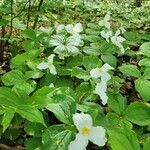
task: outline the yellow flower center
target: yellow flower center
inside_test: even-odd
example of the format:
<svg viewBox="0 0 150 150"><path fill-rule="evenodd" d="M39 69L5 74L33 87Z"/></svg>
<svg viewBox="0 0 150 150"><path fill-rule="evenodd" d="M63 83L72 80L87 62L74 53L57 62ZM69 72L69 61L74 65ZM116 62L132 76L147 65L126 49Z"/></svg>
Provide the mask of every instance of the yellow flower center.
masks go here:
<svg viewBox="0 0 150 150"><path fill-rule="evenodd" d="M48 66L51 67L52 65L51 61L50 63L49 61Z"/></svg>
<svg viewBox="0 0 150 150"><path fill-rule="evenodd" d="M103 74L107 72L103 69L101 68L100 67L99 72Z"/></svg>
<svg viewBox="0 0 150 150"><path fill-rule="evenodd" d="M86 127L83 127L82 130L82 135L86 136L89 135L90 131L90 128Z"/></svg>

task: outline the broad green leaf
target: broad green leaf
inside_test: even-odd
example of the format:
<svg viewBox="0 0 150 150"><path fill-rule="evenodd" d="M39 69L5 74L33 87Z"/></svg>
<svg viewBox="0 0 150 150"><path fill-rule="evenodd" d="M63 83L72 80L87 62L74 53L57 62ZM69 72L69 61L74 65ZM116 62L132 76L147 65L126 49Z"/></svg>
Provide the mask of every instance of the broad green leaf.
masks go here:
<svg viewBox="0 0 150 150"><path fill-rule="evenodd" d="M57 118L59 120L66 124L72 124L72 116L76 111L76 104L74 98L68 95L62 94L55 94L52 96L52 100L51 103L47 106L46 107L49 111L53 112Z"/></svg>
<svg viewBox="0 0 150 150"><path fill-rule="evenodd" d="M29 29L27 29L23 31L20 33L24 38L26 38L34 40L36 39L36 35L34 31L35 30Z"/></svg>
<svg viewBox="0 0 150 150"><path fill-rule="evenodd" d="M106 54L108 55L102 55L101 58L104 62L109 64L110 65L115 68L117 64L117 60L116 57L110 54Z"/></svg>
<svg viewBox="0 0 150 150"><path fill-rule="evenodd" d="M124 74L126 75L135 77L140 78L141 76L141 74L137 67L138 66L132 65L124 65L120 67L119 66L120 71Z"/></svg>
<svg viewBox="0 0 150 150"><path fill-rule="evenodd" d="M4 114L3 117L2 121L3 131L4 132L10 124L10 123L14 116L15 110L10 108L6 109Z"/></svg>
<svg viewBox="0 0 150 150"><path fill-rule="evenodd" d="M108 132L109 137L108 142L109 142L112 149L113 150L140 150L140 148L136 134L131 130L126 128L127 129L123 128L114 128L116 129L108 130L107 134Z"/></svg>
<svg viewBox="0 0 150 150"><path fill-rule="evenodd" d="M76 77L80 79L82 79L86 81L90 79L90 74L89 76L88 72L83 69L78 67L74 67L72 70L72 71L71 75Z"/></svg>
<svg viewBox="0 0 150 150"><path fill-rule="evenodd" d="M126 111L126 115L127 119L133 123L134 123L140 126L150 125L150 105L148 104L146 104L138 102L133 102L135 103L130 104L127 109Z"/></svg>
<svg viewBox="0 0 150 150"><path fill-rule="evenodd" d="M145 66L150 67L150 58L143 58L143 59L139 61L139 65L141 66Z"/></svg>
<svg viewBox="0 0 150 150"><path fill-rule="evenodd" d="M18 106L18 107L16 111L18 113L24 118L32 122L42 123L45 127L46 126L44 121L42 113L37 109L31 106L27 105L22 105Z"/></svg>
<svg viewBox="0 0 150 150"><path fill-rule="evenodd" d="M35 79L40 78L44 75L44 73L40 71L27 71L25 74L25 78L26 80L31 78Z"/></svg>
<svg viewBox="0 0 150 150"><path fill-rule="evenodd" d="M114 93L110 94L109 95L108 104L109 108L110 108L115 112L119 114L123 114L127 106L127 101L126 100L122 95L118 94L112 94Z"/></svg>
<svg viewBox="0 0 150 150"><path fill-rule="evenodd" d="M149 101L150 99L150 91L149 93L150 89L150 81L148 80L143 79L139 79L135 81L135 87L138 92L139 92L143 99Z"/></svg>
<svg viewBox="0 0 150 150"><path fill-rule="evenodd" d="M144 79L150 79L150 68L146 68L144 71L144 74L143 75Z"/></svg>
<svg viewBox="0 0 150 150"><path fill-rule="evenodd" d="M68 146L72 140L72 139L74 135L71 131L67 130L64 130L61 125L59 126L52 126L50 127L44 132L42 137L43 147L44 150L67 150L68 148Z"/></svg>
<svg viewBox="0 0 150 150"><path fill-rule="evenodd" d="M150 148L150 137L148 138L147 138L143 146L143 150L149 150Z"/></svg>
<svg viewBox="0 0 150 150"><path fill-rule="evenodd" d="M92 56L84 56L83 59L83 63L84 67L88 70L92 70L94 68L99 67L103 64L102 63L98 57L96 56L90 55Z"/></svg>
<svg viewBox="0 0 150 150"><path fill-rule="evenodd" d="M21 71L17 70L13 70L5 74L2 78L3 83L7 86L9 86L14 85L20 83L23 79L24 81L24 75Z"/></svg>
<svg viewBox="0 0 150 150"><path fill-rule="evenodd" d="M41 138L33 137L34 138L30 138L26 139L25 143L24 143L27 150L39 150L37 148L41 146L42 144L42 139Z"/></svg>
<svg viewBox="0 0 150 150"><path fill-rule="evenodd" d="M150 42L145 42L147 43L143 43L140 47L140 51L139 54L146 55L144 56L150 57Z"/></svg>

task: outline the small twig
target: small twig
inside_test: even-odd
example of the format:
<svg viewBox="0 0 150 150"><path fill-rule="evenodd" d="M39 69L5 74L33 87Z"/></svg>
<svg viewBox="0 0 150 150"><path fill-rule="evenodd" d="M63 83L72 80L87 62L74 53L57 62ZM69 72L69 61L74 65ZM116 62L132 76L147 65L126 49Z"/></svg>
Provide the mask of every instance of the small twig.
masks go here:
<svg viewBox="0 0 150 150"><path fill-rule="evenodd" d="M29 26L30 16L31 3L31 0L28 0L29 6L28 4L28 9L27 22L27 30Z"/></svg>
<svg viewBox="0 0 150 150"><path fill-rule="evenodd" d="M12 34L13 22L13 0L11 0L11 13L10 26L10 34L8 40L10 38Z"/></svg>
<svg viewBox="0 0 150 150"><path fill-rule="evenodd" d="M32 28L35 29L39 18L39 13L44 0L40 0L37 12L38 12L37 16L36 17Z"/></svg>
<svg viewBox="0 0 150 150"><path fill-rule="evenodd" d="M25 149L21 146L13 147L8 146L4 144L0 144L0 150L23 150Z"/></svg>
<svg viewBox="0 0 150 150"><path fill-rule="evenodd" d="M14 16L13 19L17 18L24 10L26 6L28 3L28 1L27 1L24 6L17 15Z"/></svg>

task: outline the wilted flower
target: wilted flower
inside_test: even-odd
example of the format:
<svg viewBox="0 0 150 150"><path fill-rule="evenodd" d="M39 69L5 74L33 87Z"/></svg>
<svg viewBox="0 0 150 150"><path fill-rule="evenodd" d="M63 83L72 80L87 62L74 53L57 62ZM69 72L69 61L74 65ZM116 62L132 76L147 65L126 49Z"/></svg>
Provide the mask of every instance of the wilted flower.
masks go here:
<svg viewBox="0 0 150 150"><path fill-rule="evenodd" d="M102 77L101 78L101 80L105 82L106 82L111 79L111 77L108 72L108 71L113 69L114 68L110 66L110 65L106 63L100 68L95 68L90 71L90 73L91 77L96 78Z"/></svg>
<svg viewBox="0 0 150 150"><path fill-rule="evenodd" d="M90 141L99 146L104 146L107 140L105 136L105 132L106 132L104 128L100 126L98 126L94 127L93 124L92 117L88 114L81 113L77 113L73 115L73 121L75 125L79 132L77 134L75 140L71 142L68 148L68 150L86 150L86 146L87 146L89 141Z"/></svg>
<svg viewBox="0 0 150 150"><path fill-rule="evenodd" d="M53 54L51 54L48 58L48 62L43 62L38 65L37 68L40 69L40 70L49 68L51 74L56 75L57 74L55 66L53 64L53 59L55 55Z"/></svg>
<svg viewBox="0 0 150 150"><path fill-rule="evenodd" d="M103 81L101 81L101 82L96 84L95 91L95 93L99 95L102 101L103 106L104 105L107 104L108 97L106 93L107 89L107 83Z"/></svg>
<svg viewBox="0 0 150 150"><path fill-rule="evenodd" d="M73 26L72 24L69 24L65 27L67 32L73 35L79 34L79 33L83 31L83 28L81 23L78 23Z"/></svg>
<svg viewBox="0 0 150 150"><path fill-rule="evenodd" d="M102 26L104 26L108 29L110 29L110 25L111 27L109 20L110 22L110 12L107 12L107 13L102 21L99 21L99 25Z"/></svg>

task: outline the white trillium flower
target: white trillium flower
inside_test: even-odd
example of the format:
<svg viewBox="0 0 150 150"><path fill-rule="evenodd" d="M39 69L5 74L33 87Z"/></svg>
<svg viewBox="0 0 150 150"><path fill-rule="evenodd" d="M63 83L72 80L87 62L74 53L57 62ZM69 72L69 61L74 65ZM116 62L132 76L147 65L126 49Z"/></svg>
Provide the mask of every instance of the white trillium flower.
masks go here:
<svg viewBox="0 0 150 150"><path fill-rule="evenodd" d="M83 31L83 28L81 23L78 23L74 25L70 24L69 24L65 27L67 32L73 35L74 35L78 34Z"/></svg>
<svg viewBox="0 0 150 150"><path fill-rule="evenodd" d="M60 33L65 29L65 25L63 24L57 24L55 25L56 31L56 33Z"/></svg>
<svg viewBox="0 0 150 150"><path fill-rule="evenodd" d="M121 36L120 35L120 30L117 30L114 36L111 37L111 40L113 44L120 48L121 52L124 53L125 51L125 50L122 44L126 39Z"/></svg>
<svg viewBox="0 0 150 150"><path fill-rule="evenodd" d="M53 59L55 55L53 54L51 54L48 58L48 62L43 62L38 65L37 68L41 70L46 69L50 68L49 69L51 74L56 75L57 74L55 66L53 64Z"/></svg>
<svg viewBox="0 0 150 150"><path fill-rule="evenodd" d="M95 93L99 95L102 101L103 106L104 105L107 104L108 97L106 93L107 89L107 83L103 81L101 81L101 82L96 84L95 91Z"/></svg>
<svg viewBox="0 0 150 150"><path fill-rule="evenodd" d="M108 73L108 71L113 69L115 69L108 64L106 63L100 68L95 68L90 71L90 74L92 78L97 78L101 77L101 80L105 82L106 82L111 79L111 77Z"/></svg>
<svg viewBox="0 0 150 150"><path fill-rule="evenodd" d="M79 53L79 48L78 50L77 45L78 47L81 41L81 39L80 35L75 35L71 36L66 39L65 40L65 36L61 35L54 35L50 41L49 44L52 46L56 46L54 50L54 52L60 56L60 58L63 58L63 56L67 56L71 54L75 54Z"/></svg>
<svg viewBox="0 0 150 150"><path fill-rule="evenodd" d="M101 31L101 36L106 39L107 42L109 42L109 39L112 35L112 31L104 32L106 31Z"/></svg>
<svg viewBox="0 0 150 150"><path fill-rule="evenodd" d="M70 143L68 147L68 150L86 150L86 146L87 146L89 141L90 141L99 146L104 146L107 141L106 137L105 136L105 132L106 132L104 128L100 126L94 127L93 124L92 117L88 114L81 113L77 113L73 115L73 121L75 125L79 132L80 133L77 133L75 140Z"/></svg>
<svg viewBox="0 0 150 150"><path fill-rule="evenodd" d="M103 20L101 21L99 21L99 25L102 26L104 26L108 29L110 29L110 25L111 27L109 20L110 22L110 12L108 12L105 16Z"/></svg>

